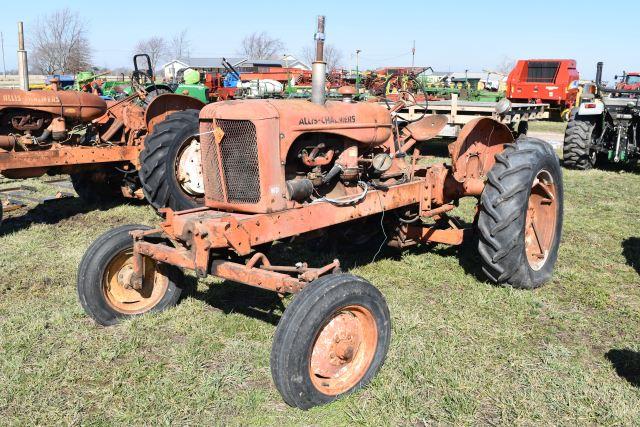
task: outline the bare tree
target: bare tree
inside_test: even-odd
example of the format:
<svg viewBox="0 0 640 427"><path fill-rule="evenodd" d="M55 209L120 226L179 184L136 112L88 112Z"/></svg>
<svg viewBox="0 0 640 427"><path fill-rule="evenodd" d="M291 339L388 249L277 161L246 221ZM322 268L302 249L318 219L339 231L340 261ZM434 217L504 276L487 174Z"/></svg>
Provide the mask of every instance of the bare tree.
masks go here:
<svg viewBox="0 0 640 427"><path fill-rule="evenodd" d="M330 72L340 68L343 66L343 52L331 44L326 44L324 47L324 58L327 65L327 71ZM315 45L311 47L308 46L303 49L303 57L310 65L315 59Z"/></svg>
<svg viewBox="0 0 640 427"><path fill-rule="evenodd" d="M191 41L189 39L188 35L188 31L189 30L185 29L173 36L170 42L168 51L169 53L170 59L188 59L190 56Z"/></svg>
<svg viewBox="0 0 640 427"><path fill-rule="evenodd" d="M495 71L496 71L505 75L509 74L513 68L515 64L515 61L511 58L504 54L501 60L501 61L497 66Z"/></svg>
<svg viewBox="0 0 640 427"><path fill-rule="evenodd" d="M147 39L140 40L135 46L135 53L145 53L149 55L151 61L151 65L154 72L155 73L159 61L166 57L168 50L167 44L164 38L158 36L154 36Z"/></svg>
<svg viewBox="0 0 640 427"><path fill-rule="evenodd" d="M270 37L265 31L259 33L255 32L243 39L241 45L239 52L239 54L251 59L273 59L279 57L279 55L284 49L284 43L279 39Z"/></svg>
<svg viewBox="0 0 640 427"><path fill-rule="evenodd" d="M86 22L80 18L78 14L73 12L66 7L50 14L39 17L30 41L31 59L34 69L44 74L65 73L75 73L88 69L91 65L91 49L87 35Z"/></svg>

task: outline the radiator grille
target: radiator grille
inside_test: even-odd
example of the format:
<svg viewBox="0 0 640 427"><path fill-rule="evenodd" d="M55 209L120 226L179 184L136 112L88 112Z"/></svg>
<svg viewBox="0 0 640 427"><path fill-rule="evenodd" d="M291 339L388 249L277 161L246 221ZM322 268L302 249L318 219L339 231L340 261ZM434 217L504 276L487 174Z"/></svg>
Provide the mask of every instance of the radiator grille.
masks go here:
<svg viewBox="0 0 640 427"><path fill-rule="evenodd" d="M205 180L205 194L207 198L216 201L221 202L225 201L220 172L220 160L218 146L212 133L204 133L202 136L202 144L201 142L202 152L203 172ZM214 126L212 124L207 130L207 132L211 132Z"/></svg>
<svg viewBox="0 0 640 427"><path fill-rule="evenodd" d="M208 198L224 202L226 192L226 202L233 203L257 203L260 199L260 182L258 161L256 128L253 122L246 120L236 120L216 119L214 126L220 127L225 134L219 145L211 137L203 154L206 176L205 188Z"/></svg>

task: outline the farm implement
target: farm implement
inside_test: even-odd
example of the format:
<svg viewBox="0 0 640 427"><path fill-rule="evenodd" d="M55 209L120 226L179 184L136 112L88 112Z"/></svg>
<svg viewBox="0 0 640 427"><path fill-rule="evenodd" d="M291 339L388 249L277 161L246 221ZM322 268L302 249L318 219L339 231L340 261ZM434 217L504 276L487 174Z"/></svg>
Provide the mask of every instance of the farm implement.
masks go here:
<svg viewBox="0 0 640 427"><path fill-rule="evenodd" d="M452 163L426 165L412 147L437 135L447 120L440 115L426 115L413 121L400 121L396 113L413 101L402 98L388 108L378 103L354 102L355 88L341 87L342 101L325 100L324 18L319 16L311 100L250 100L221 102L205 106L198 115L204 187L204 207L182 211L164 209L165 219L158 228L130 225L108 231L90 246L79 265L78 290L81 306L97 322L107 326L134 315L163 310L175 305L180 297L183 269L192 270L199 277L210 275L279 293L296 295L283 314L276 329L271 355L271 371L275 385L288 405L304 409L327 403L370 382L383 364L391 339L390 314L383 295L366 279L341 272L339 260L315 268L302 261L293 265L274 265L264 252L270 243L295 236L308 237L334 233L338 225L360 240L384 231L388 245L401 249L423 243L459 245L475 231L483 270L492 282L520 288L536 288L549 280L556 261L562 226L563 192L561 168L552 147L542 141L521 136L516 142L509 128L490 118L479 118L467 124L449 148ZM479 200L473 225L465 225L451 214L464 196Z"/></svg>

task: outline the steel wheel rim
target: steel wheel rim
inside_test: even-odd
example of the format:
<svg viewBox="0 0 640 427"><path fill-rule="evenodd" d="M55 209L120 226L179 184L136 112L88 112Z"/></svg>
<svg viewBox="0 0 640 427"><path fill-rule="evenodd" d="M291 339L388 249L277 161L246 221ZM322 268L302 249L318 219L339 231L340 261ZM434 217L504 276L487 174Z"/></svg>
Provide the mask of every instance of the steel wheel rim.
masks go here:
<svg viewBox="0 0 640 427"><path fill-rule="evenodd" d="M309 375L314 386L321 392L327 395L338 395L351 389L364 377L373 360L376 351L378 338L377 327L374 316L369 309L358 305L352 305L337 310L321 328L314 341L309 361Z"/></svg>
<svg viewBox="0 0 640 427"><path fill-rule="evenodd" d="M557 204L557 191L555 183L551 174L547 171L543 169L538 173L533 181L529 198L525 227L525 251L528 263L531 268L536 271L540 270L545 264L548 258L555 239L556 227L558 211Z"/></svg>
<svg viewBox="0 0 640 427"><path fill-rule="evenodd" d="M159 268L158 264L152 259L144 258L144 277L141 290L137 290L124 286L133 271L133 253L132 248L121 252L112 258L104 272L102 283L102 290L107 303L115 310L124 314L140 314L148 311L157 305L166 293L169 285L169 279Z"/></svg>
<svg viewBox="0 0 640 427"><path fill-rule="evenodd" d="M182 191L191 196L200 197L204 196L204 179L202 171L202 165L200 153L200 141L195 137L191 137L183 143L176 159L176 163L175 167L176 173L176 177Z"/></svg>

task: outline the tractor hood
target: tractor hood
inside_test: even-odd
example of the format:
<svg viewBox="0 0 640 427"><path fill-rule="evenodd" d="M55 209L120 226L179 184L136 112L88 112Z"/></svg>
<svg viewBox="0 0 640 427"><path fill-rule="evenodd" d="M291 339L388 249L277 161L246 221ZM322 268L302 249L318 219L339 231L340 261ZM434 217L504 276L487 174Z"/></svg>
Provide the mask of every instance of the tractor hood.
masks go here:
<svg viewBox="0 0 640 427"><path fill-rule="evenodd" d="M104 114L107 109L107 105L105 101L98 96L90 93L71 91L59 91L43 90L25 91L18 89L4 89L0 91L0 110L21 108L22 109L31 109L46 112L55 115L84 122L88 122Z"/></svg>
<svg viewBox="0 0 640 427"><path fill-rule="evenodd" d="M292 143L301 135L307 133L326 133L344 136L362 144L376 146L388 141L392 136L392 124L391 117L387 108L376 103L362 103L334 101L327 102L323 105L315 104L305 100L232 100L207 105L200 114L201 122L209 122L217 120L246 120L254 122L264 120L276 119L281 149L281 155L285 155Z"/></svg>

